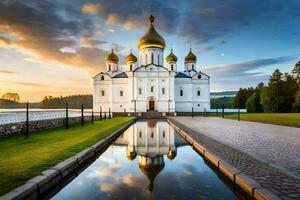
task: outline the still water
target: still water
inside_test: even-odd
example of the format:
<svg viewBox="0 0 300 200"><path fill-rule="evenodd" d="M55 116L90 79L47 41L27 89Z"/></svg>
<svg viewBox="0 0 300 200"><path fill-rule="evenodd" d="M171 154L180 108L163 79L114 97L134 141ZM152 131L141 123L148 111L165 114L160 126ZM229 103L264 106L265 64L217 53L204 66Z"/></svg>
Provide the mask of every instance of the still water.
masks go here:
<svg viewBox="0 0 300 200"><path fill-rule="evenodd" d="M166 121L138 121L123 133L100 157L77 177L52 198L56 200L67 199L172 199L238 199L235 195L204 162L201 156L196 153L191 146L182 139Z"/></svg>

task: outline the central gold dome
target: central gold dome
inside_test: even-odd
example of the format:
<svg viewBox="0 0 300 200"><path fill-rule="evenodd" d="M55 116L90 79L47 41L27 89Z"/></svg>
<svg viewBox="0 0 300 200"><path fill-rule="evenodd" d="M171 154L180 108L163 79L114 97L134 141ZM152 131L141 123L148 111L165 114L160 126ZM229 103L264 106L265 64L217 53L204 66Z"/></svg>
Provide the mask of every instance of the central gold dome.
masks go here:
<svg viewBox="0 0 300 200"><path fill-rule="evenodd" d="M148 30L144 35L138 42L138 48L141 49L148 47L160 48L164 49L165 47L165 41L155 29L154 26L154 17L151 15L149 18L150 24Z"/></svg>

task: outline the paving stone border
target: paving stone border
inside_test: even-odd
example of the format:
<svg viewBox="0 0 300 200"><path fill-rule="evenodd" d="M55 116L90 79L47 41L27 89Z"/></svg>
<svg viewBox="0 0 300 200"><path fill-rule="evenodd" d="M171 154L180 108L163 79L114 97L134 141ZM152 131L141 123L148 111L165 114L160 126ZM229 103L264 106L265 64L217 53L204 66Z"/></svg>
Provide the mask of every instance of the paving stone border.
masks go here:
<svg viewBox="0 0 300 200"><path fill-rule="evenodd" d="M39 175L29 180L23 185L15 189L0 197L0 200L26 200L47 199L51 197L49 193L54 194L50 190L54 190L64 182L64 185L58 188L60 189L67 183L74 179L78 175L104 152L111 144L115 140L127 129L137 120L134 119L113 133L92 146L80 152L74 156L69 158L64 161L59 163L53 167L49 169L44 171Z"/></svg>
<svg viewBox="0 0 300 200"><path fill-rule="evenodd" d="M258 200L279 200L279 197L268 190L262 187L259 183L252 179L240 170L235 167L220 157L216 155L208 148L200 144L191 137L184 129L177 126L173 120L167 119L167 121L185 140L190 143L197 152L202 155L204 159L214 166L218 171L224 175L236 185L244 191L251 197Z"/></svg>

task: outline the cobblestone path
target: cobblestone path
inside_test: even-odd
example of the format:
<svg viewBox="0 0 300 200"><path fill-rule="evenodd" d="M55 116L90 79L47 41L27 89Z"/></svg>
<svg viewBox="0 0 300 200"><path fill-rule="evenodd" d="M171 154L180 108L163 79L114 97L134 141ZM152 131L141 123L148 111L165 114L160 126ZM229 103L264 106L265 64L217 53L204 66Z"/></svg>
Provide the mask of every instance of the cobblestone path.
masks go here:
<svg viewBox="0 0 300 200"><path fill-rule="evenodd" d="M270 125L248 122L241 122L217 118L187 117L170 118L178 127L183 129L190 134L191 137L199 143L209 149L214 153L227 161L256 181L263 187L267 189L283 199L300 199L300 188L299 165L295 160L299 159L299 140L300 134L297 128L293 128ZM288 158L283 159L285 155L290 153L291 151L292 155L286 155ZM273 130L277 131L271 132ZM278 153L281 155L276 155Z"/></svg>

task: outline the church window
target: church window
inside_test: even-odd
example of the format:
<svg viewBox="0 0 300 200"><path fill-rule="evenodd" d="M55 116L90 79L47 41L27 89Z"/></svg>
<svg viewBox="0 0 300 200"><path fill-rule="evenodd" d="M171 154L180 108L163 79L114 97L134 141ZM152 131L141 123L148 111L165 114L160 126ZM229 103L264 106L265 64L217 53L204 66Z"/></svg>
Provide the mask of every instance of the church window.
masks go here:
<svg viewBox="0 0 300 200"><path fill-rule="evenodd" d="M140 130L139 135L140 139L142 136L142 132Z"/></svg>
<svg viewBox="0 0 300 200"><path fill-rule="evenodd" d="M199 73L198 78L199 79L201 79L201 75Z"/></svg>
<svg viewBox="0 0 300 200"><path fill-rule="evenodd" d="M151 61L152 65L154 61L154 56L152 52L151 54Z"/></svg>
<svg viewBox="0 0 300 200"><path fill-rule="evenodd" d="M150 89L151 91L152 93L154 91L154 87L152 85Z"/></svg>
<svg viewBox="0 0 300 200"><path fill-rule="evenodd" d="M180 92L180 96L183 96L183 90L181 88Z"/></svg>
<svg viewBox="0 0 300 200"><path fill-rule="evenodd" d="M105 91L103 90L101 90L101 96L105 96Z"/></svg>
<svg viewBox="0 0 300 200"><path fill-rule="evenodd" d="M140 87L139 89L139 95L143 94L142 93L142 89Z"/></svg>
<svg viewBox="0 0 300 200"><path fill-rule="evenodd" d="M158 65L160 65L160 55L158 55Z"/></svg>
<svg viewBox="0 0 300 200"><path fill-rule="evenodd" d="M199 97L201 93L200 90L197 90L197 94Z"/></svg>
<svg viewBox="0 0 300 200"><path fill-rule="evenodd" d="M194 64L192 64L192 70L194 70Z"/></svg>
<svg viewBox="0 0 300 200"><path fill-rule="evenodd" d="M109 70L107 71L111 71L111 65L109 63Z"/></svg>
<svg viewBox="0 0 300 200"><path fill-rule="evenodd" d="M162 93L164 96L165 92L165 88L162 88Z"/></svg>
<svg viewBox="0 0 300 200"><path fill-rule="evenodd" d="M173 71L174 70L173 67L173 63L171 66L171 70Z"/></svg>
<svg viewBox="0 0 300 200"><path fill-rule="evenodd" d="M123 96L123 91L120 91L120 96Z"/></svg>
<svg viewBox="0 0 300 200"><path fill-rule="evenodd" d="M130 71L132 71L132 64L130 64Z"/></svg>
<svg viewBox="0 0 300 200"><path fill-rule="evenodd" d="M151 133L151 138L155 137L154 136L154 133L152 131Z"/></svg>
<svg viewBox="0 0 300 200"><path fill-rule="evenodd" d="M163 138L165 138L165 131L163 131Z"/></svg>
<svg viewBox="0 0 300 200"><path fill-rule="evenodd" d="M102 80L104 80L104 76L102 74L101 79Z"/></svg>

